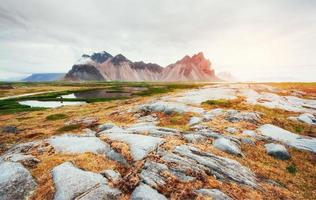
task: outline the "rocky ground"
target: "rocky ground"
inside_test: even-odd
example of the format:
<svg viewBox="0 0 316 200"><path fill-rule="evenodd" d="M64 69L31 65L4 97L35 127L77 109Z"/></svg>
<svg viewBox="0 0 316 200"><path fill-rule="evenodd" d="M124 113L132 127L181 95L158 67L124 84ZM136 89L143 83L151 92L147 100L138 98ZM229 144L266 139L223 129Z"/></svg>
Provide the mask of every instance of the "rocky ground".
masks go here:
<svg viewBox="0 0 316 200"><path fill-rule="evenodd" d="M157 96L91 104L0 116L1 133L0 182L0 199L116 199L257 199L316 199L316 101L312 94L308 94L304 91L259 84L219 84Z"/></svg>

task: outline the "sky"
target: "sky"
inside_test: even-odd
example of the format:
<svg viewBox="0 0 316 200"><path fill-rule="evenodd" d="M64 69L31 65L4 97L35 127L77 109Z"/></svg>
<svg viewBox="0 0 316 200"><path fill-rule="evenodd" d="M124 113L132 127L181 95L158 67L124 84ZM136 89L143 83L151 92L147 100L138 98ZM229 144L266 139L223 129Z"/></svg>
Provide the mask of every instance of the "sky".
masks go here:
<svg viewBox="0 0 316 200"><path fill-rule="evenodd" d="M113 55L121 53L131 60L157 63L163 66L173 63L185 56L201 52L212 62L212 66L216 72L227 71L233 74L238 80L247 81L316 81L316 0L310 0L164 0L37 0L1 0L0 7L0 79L24 76L33 73L60 72L67 72L82 54L102 51L106 51Z"/></svg>

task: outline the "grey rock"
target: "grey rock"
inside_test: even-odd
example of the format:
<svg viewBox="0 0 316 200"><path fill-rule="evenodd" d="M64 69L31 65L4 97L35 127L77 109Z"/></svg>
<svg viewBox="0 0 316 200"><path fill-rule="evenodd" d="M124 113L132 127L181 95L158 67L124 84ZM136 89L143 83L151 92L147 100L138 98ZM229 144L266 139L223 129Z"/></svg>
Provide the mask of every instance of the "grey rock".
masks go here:
<svg viewBox="0 0 316 200"><path fill-rule="evenodd" d="M194 133L188 133L190 134L185 134L182 136L186 139L185 140L191 143L194 143L202 141L207 139L206 137L200 134Z"/></svg>
<svg viewBox="0 0 316 200"><path fill-rule="evenodd" d="M90 129L86 128L87 129L84 129L82 134L79 135L83 136L90 137L95 137L96 136L96 132Z"/></svg>
<svg viewBox="0 0 316 200"><path fill-rule="evenodd" d="M195 193L204 197L209 197L213 199L214 200L232 200L232 198L231 198L221 191L217 189L198 189L200 190L196 190Z"/></svg>
<svg viewBox="0 0 316 200"><path fill-rule="evenodd" d="M201 108L196 107L188 106L182 103L173 102L157 101L157 102L146 104L139 107L139 110L147 112L163 112L167 114L176 113L192 112L201 114L202 113L205 111Z"/></svg>
<svg viewBox="0 0 316 200"><path fill-rule="evenodd" d="M234 122L246 121L252 123L257 123L259 122L261 118L259 114L255 112L242 112L234 110L228 110L225 114L225 118L227 121Z"/></svg>
<svg viewBox="0 0 316 200"><path fill-rule="evenodd" d="M167 198L163 195L161 194L156 190L145 184L140 184L133 192L131 196L131 200L167 200Z"/></svg>
<svg viewBox="0 0 316 200"><path fill-rule="evenodd" d="M154 124L158 123L158 119L157 116L152 114L153 115L149 115L143 116L138 118L137 122L147 122L156 123Z"/></svg>
<svg viewBox="0 0 316 200"><path fill-rule="evenodd" d="M298 149L310 151L316 153L316 138L306 137L293 133L276 126L270 124L266 124L261 126L256 130L264 136L276 141L278 141Z"/></svg>
<svg viewBox="0 0 316 200"><path fill-rule="evenodd" d="M257 135L255 131L251 130L244 130L242 133L249 136L254 137L258 136Z"/></svg>
<svg viewBox="0 0 316 200"><path fill-rule="evenodd" d="M35 189L37 185L36 183L29 172L22 164L13 162L0 162L0 199L3 200L23 199L27 199L27 198L30 194Z"/></svg>
<svg viewBox="0 0 316 200"><path fill-rule="evenodd" d="M222 137L217 139L213 142L213 146L218 149L228 153L236 155L241 156L243 155L239 147L233 142L228 139Z"/></svg>
<svg viewBox="0 0 316 200"><path fill-rule="evenodd" d="M111 140L115 140L123 142L128 144L130 148L132 156L135 161L141 160L150 152L154 150L161 144L164 142L164 139L156 137L154 137L143 135L136 134L116 133L110 133L104 135L109 138Z"/></svg>
<svg viewBox="0 0 316 200"><path fill-rule="evenodd" d="M115 125L112 123L105 123L103 124L98 126L98 130L99 132L113 128Z"/></svg>
<svg viewBox="0 0 316 200"><path fill-rule="evenodd" d="M297 119L302 122L306 123L310 125L316 125L316 120L315 116L309 113L306 113L299 115Z"/></svg>
<svg viewBox="0 0 316 200"><path fill-rule="evenodd" d="M162 159L171 161L177 164L179 168L194 170L197 173L203 174L203 172L208 174L213 175L219 179L228 181L232 181L238 183L247 185L254 188L257 186L256 181L255 175L247 168L243 166L237 161L222 157L209 153L200 151L199 149L189 146L185 145L181 145L176 147L173 152L174 155L177 154L180 156L174 156L174 158L167 154L169 158L162 157Z"/></svg>
<svg viewBox="0 0 316 200"><path fill-rule="evenodd" d="M83 118L79 118L73 119L69 121L65 122L65 125L81 125L87 127L91 127L97 125L98 119L99 118L93 117L81 117Z"/></svg>
<svg viewBox="0 0 316 200"><path fill-rule="evenodd" d="M113 150L110 146L110 145L104 142L98 138L96 137L85 137L76 135L64 134L64 135L52 137L53 138L48 139L48 141L54 148L57 152L66 153L79 153L90 152L107 156L107 157L120 163L124 165L128 165L127 161L118 153Z"/></svg>
<svg viewBox="0 0 316 200"><path fill-rule="evenodd" d="M228 127L224 130L227 132L231 134L235 134L238 133L238 129L234 127Z"/></svg>
<svg viewBox="0 0 316 200"><path fill-rule="evenodd" d="M282 145L273 143L268 143L270 144L265 144L265 148L268 154L272 156L282 160L286 160L290 158L290 156L286 148Z"/></svg>
<svg viewBox="0 0 316 200"><path fill-rule="evenodd" d="M167 166L163 164L149 161L147 161L144 166L140 174L140 178L141 178L143 182L153 187L157 188L158 186L162 186L166 183L165 180L165 178L160 174L162 173L169 170Z"/></svg>
<svg viewBox="0 0 316 200"><path fill-rule="evenodd" d="M60 200L83 199L94 199L98 200L109 199L118 199L121 193L118 189L110 187L106 178L99 174L91 172L81 170L74 166L70 162L66 162L57 166L52 170L53 180L55 185L56 191L54 198L56 200Z"/></svg>
<svg viewBox="0 0 316 200"><path fill-rule="evenodd" d="M158 137L162 137L179 135L179 131L175 129L163 127L159 127L155 125L157 124L150 122L143 122L141 123L133 124L126 129L127 133L133 133L148 134L151 136Z"/></svg>
<svg viewBox="0 0 316 200"><path fill-rule="evenodd" d="M254 145L255 145L255 143L252 139L248 138L241 138L241 143L245 144Z"/></svg>
<svg viewBox="0 0 316 200"><path fill-rule="evenodd" d="M202 122L204 120L202 118L198 117L191 117L188 124L190 126L196 125Z"/></svg>
<svg viewBox="0 0 316 200"><path fill-rule="evenodd" d="M21 162L22 164L26 166L31 167L35 166L36 164L40 162L35 156L22 154L20 153L13 153L15 154L10 154L2 156L1 159L7 161L17 162Z"/></svg>
<svg viewBox="0 0 316 200"><path fill-rule="evenodd" d="M109 170L105 170L100 173L102 175L108 179L112 181L116 182L120 181L122 177L121 177L120 173L113 170L107 169Z"/></svg>
<svg viewBox="0 0 316 200"><path fill-rule="evenodd" d="M19 131L16 126L8 125L10 126L5 126L0 128L0 132L8 133L12 133L15 134L19 133Z"/></svg>
<svg viewBox="0 0 316 200"><path fill-rule="evenodd" d="M208 121L212 120L212 119L222 115L226 112L223 109L219 108L216 109L213 109L204 113L203 116L204 121Z"/></svg>

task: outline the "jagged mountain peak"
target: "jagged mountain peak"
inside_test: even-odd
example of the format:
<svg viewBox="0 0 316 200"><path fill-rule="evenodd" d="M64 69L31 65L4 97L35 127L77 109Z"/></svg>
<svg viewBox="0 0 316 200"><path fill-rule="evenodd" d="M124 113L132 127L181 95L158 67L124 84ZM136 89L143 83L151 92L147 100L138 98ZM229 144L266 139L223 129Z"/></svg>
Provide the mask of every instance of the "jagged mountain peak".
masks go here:
<svg viewBox="0 0 316 200"><path fill-rule="evenodd" d="M202 52L197 53L192 56L186 56L175 63L164 68L157 64L151 63L144 63L143 61L135 62L131 61L123 55L119 54L113 57L112 55L104 51L103 52L95 53L90 56L86 54L82 56L83 61L74 65L72 70L68 72L66 78L69 80L83 80L96 78L99 80L101 75L106 80L144 81L217 81L219 80L215 75L214 71L211 66L211 62L205 58Z"/></svg>

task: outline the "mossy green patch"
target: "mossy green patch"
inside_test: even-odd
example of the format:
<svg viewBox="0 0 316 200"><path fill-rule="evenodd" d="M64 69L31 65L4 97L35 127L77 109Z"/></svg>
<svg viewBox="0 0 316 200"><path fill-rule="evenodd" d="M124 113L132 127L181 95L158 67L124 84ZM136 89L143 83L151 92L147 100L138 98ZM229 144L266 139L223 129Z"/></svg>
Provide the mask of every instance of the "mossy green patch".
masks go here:
<svg viewBox="0 0 316 200"><path fill-rule="evenodd" d="M48 116L47 115L46 120L52 121L57 120L66 119L68 116L64 114L53 114Z"/></svg>
<svg viewBox="0 0 316 200"><path fill-rule="evenodd" d="M66 125L58 129L57 132L62 133L63 132L72 131L80 128L82 126L78 124L74 124L72 125Z"/></svg>

